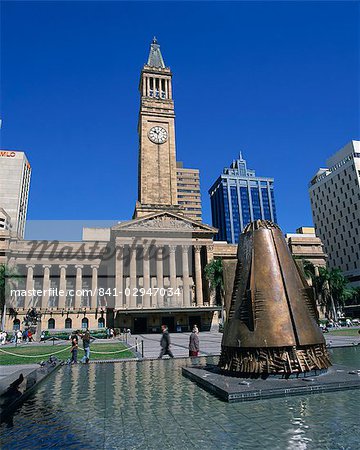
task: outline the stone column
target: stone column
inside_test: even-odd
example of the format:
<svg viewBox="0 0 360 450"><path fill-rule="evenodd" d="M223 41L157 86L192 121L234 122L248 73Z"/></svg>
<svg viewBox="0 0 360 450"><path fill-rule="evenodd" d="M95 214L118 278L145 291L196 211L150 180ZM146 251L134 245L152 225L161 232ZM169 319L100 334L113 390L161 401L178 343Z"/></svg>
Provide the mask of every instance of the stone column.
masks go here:
<svg viewBox="0 0 360 450"><path fill-rule="evenodd" d="M157 282L157 286L159 289L164 287L163 276L163 245L157 245L156 262ZM163 304L164 297L160 295L160 292L158 292L157 297L157 302L159 307L164 305Z"/></svg>
<svg viewBox="0 0 360 450"><path fill-rule="evenodd" d="M134 294L135 288L137 287L136 284L136 257L137 251L136 247L131 246L130 249L131 254L130 257L130 293L129 304L130 308L136 308L136 302L137 298Z"/></svg>
<svg viewBox="0 0 360 450"><path fill-rule="evenodd" d="M165 79L165 98L168 99L168 79Z"/></svg>
<svg viewBox="0 0 360 450"><path fill-rule="evenodd" d="M146 79L147 85L147 89L146 96L149 97L150 95L150 77L147 77Z"/></svg>
<svg viewBox="0 0 360 450"><path fill-rule="evenodd" d="M43 290L42 294L41 308L44 309L48 307L49 298L50 280L50 271L51 265L43 265L44 270L43 279Z"/></svg>
<svg viewBox="0 0 360 450"><path fill-rule="evenodd" d="M29 309L30 305L30 302L33 296L28 294L30 290L34 290L34 281L33 277L35 265L26 265L27 269L26 288L26 294L24 306L25 309Z"/></svg>
<svg viewBox="0 0 360 450"><path fill-rule="evenodd" d="M171 80L169 80L169 99L172 99L172 89Z"/></svg>
<svg viewBox="0 0 360 450"><path fill-rule="evenodd" d="M176 245L171 245L169 246L170 258L170 287L175 291L177 287L176 268Z"/></svg>
<svg viewBox="0 0 360 450"><path fill-rule="evenodd" d="M201 245L196 245L194 246L195 256L195 280L196 300L197 306L203 306L203 297L202 282L201 261Z"/></svg>
<svg viewBox="0 0 360 450"><path fill-rule="evenodd" d="M117 245L115 265L115 287L117 296L115 298L115 310L121 308L125 306L123 301L124 295L123 271L124 269L124 245Z"/></svg>
<svg viewBox="0 0 360 450"><path fill-rule="evenodd" d="M81 292L82 286L82 271L83 265L75 265L76 271L75 296L75 309L79 309L81 306L82 296L80 290Z"/></svg>
<svg viewBox="0 0 360 450"><path fill-rule="evenodd" d="M210 306L215 306L216 300L216 293L212 288L211 290L210 282L207 282L208 287L209 299ZM208 245L206 246L207 256L207 264L209 264L214 258L213 252L214 250L214 246L212 245Z"/></svg>
<svg viewBox="0 0 360 450"><path fill-rule="evenodd" d="M98 292L97 293L98 285L98 270L99 266L97 265L93 265L91 266L92 272L92 282L91 286L92 294L90 301L90 309L94 309L97 308L97 304Z"/></svg>
<svg viewBox="0 0 360 450"><path fill-rule="evenodd" d="M143 84L142 88L143 86L142 94L145 98L146 94L147 80L147 77L144 77L143 80Z"/></svg>
<svg viewBox="0 0 360 450"><path fill-rule="evenodd" d="M150 296L148 292L151 286L150 273L150 267L149 254L150 248L149 244L145 244L143 247L143 285L145 292L144 296L142 297L143 303L143 307L145 308L149 308L150 306Z"/></svg>
<svg viewBox="0 0 360 450"><path fill-rule="evenodd" d="M60 274L59 291L58 308L60 309L64 309L66 305L66 277L66 271L67 265L61 265L59 266L60 270Z"/></svg>
<svg viewBox="0 0 360 450"><path fill-rule="evenodd" d="M189 247L188 245L184 245L183 247L182 245L182 252L183 284L183 306L186 307L190 307L190 293L189 274L189 270L188 255Z"/></svg>

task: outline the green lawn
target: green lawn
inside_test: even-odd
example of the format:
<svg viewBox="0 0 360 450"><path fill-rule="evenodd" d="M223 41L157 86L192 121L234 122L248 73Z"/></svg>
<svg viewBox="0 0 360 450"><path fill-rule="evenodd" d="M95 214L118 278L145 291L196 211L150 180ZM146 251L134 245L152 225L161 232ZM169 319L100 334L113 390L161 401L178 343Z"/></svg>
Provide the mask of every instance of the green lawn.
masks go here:
<svg viewBox="0 0 360 450"><path fill-rule="evenodd" d="M360 336L359 331L360 329L358 328L354 329L348 328L343 328L341 329L336 329L329 331L328 335L347 336Z"/></svg>
<svg viewBox="0 0 360 450"><path fill-rule="evenodd" d="M50 345L37 346L23 345L18 347L8 346L0 346L0 353L0 365L23 364L38 363L43 360L47 360L49 356L43 356L56 353L55 356L62 360L66 360L71 357L70 350L70 345L58 345L54 346ZM104 343L91 345L91 351L90 360L104 360L130 358L135 356L133 352L129 350L125 350L127 347L121 343L112 344ZM80 343L78 354L78 361L85 355ZM14 356L3 352L3 351L17 354ZM35 357L25 357L30 355ZM119 350L124 350L120 353ZM24 357L20 355L27 355Z"/></svg>

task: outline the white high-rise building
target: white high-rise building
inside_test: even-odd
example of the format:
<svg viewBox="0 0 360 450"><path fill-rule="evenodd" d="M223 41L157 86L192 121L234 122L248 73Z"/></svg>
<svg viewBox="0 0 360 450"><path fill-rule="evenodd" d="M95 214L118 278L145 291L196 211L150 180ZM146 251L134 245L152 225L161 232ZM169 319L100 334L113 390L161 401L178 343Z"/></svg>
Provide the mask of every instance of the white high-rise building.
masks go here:
<svg viewBox="0 0 360 450"><path fill-rule="evenodd" d="M360 141L352 141L327 160L327 168L320 168L311 181L309 187L312 212L317 236L323 241L325 251L328 255L328 263L330 268L340 268L346 277L355 285L360 285Z"/></svg>
<svg viewBox="0 0 360 450"><path fill-rule="evenodd" d="M11 233L23 238L25 229L25 225L28 202L29 188L30 184L31 168L24 152L9 150L0 150L0 207L10 216L11 228L10 226Z"/></svg>

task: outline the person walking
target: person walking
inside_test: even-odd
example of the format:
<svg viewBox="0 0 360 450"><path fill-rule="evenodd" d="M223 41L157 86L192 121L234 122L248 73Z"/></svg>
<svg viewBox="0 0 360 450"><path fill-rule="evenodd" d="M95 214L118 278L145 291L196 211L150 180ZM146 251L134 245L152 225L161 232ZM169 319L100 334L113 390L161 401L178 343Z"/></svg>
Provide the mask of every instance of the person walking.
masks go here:
<svg viewBox="0 0 360 450"><path fill-rule="evenodd" d="M6 343L7 333L5 331L1 331L0 336L0 345L5 345Z"/></svg>
<svg viewBox="0 0 360 450"><path fill-rule="evenodd" d="M158 359L160 359L165 355L169 355L170 359L174 357L170 349L171 342L170 341L170 337L167 326L166 325L162 325L161 327L162 331L162 336L160 342L161 347L161 351Z"/></svg>
<svg viewBox="0 0 360 450"><path fill-rule="evenodd" d="M192 357L197 357L199 353L199 338L197 328L195 325L190 336L189 341L189 356Z"/></svg>
<svg viewBox="0 0 360 450"><path fill-rule="evenodd" d="M22 333L20 329L19 329L16 334L16 341L14 342L18 343L21 343L22 337Z"/></svg>
<svg viewBox="0 0 360 450"><path fill-rule="evenodd" d="M74 337L72 340L72 346L70 352L71 350L71 359L70 364L77 364L78 345L77 339Z"/></svg>
<svg viewBox="0 0 360 450"><path fill-rule="evenodd" d="M85 354L83 358L82 362L87 363L89 363L90 357L90 344L93 339L94 341L94 338L92 338L88 329L89 328L87 328L84 334L81 335L83 343L83 347Z"/></svg>

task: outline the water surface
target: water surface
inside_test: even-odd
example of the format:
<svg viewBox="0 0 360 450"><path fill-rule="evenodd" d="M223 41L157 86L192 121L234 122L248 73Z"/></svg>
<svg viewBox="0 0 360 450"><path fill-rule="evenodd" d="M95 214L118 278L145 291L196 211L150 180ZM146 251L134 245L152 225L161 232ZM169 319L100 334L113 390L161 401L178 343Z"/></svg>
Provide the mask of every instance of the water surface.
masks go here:
<svg viewBox="0 0 360 450"><path fill-rule="evenodd" d="M1 424L1 448L26 450L55 448L68 449L158 449L263 449L359 449L360 429L359 420L360 390L346 391L232 404L222 402L181 375L181 367L190 363L183 359L172 360L95 364L63 367L39 386L36 394L22 405L7 424ZM360 368L360 348L346 348L330 350L333 361L352 367ZM208 358L209 363L217 359Z"/></svg>

